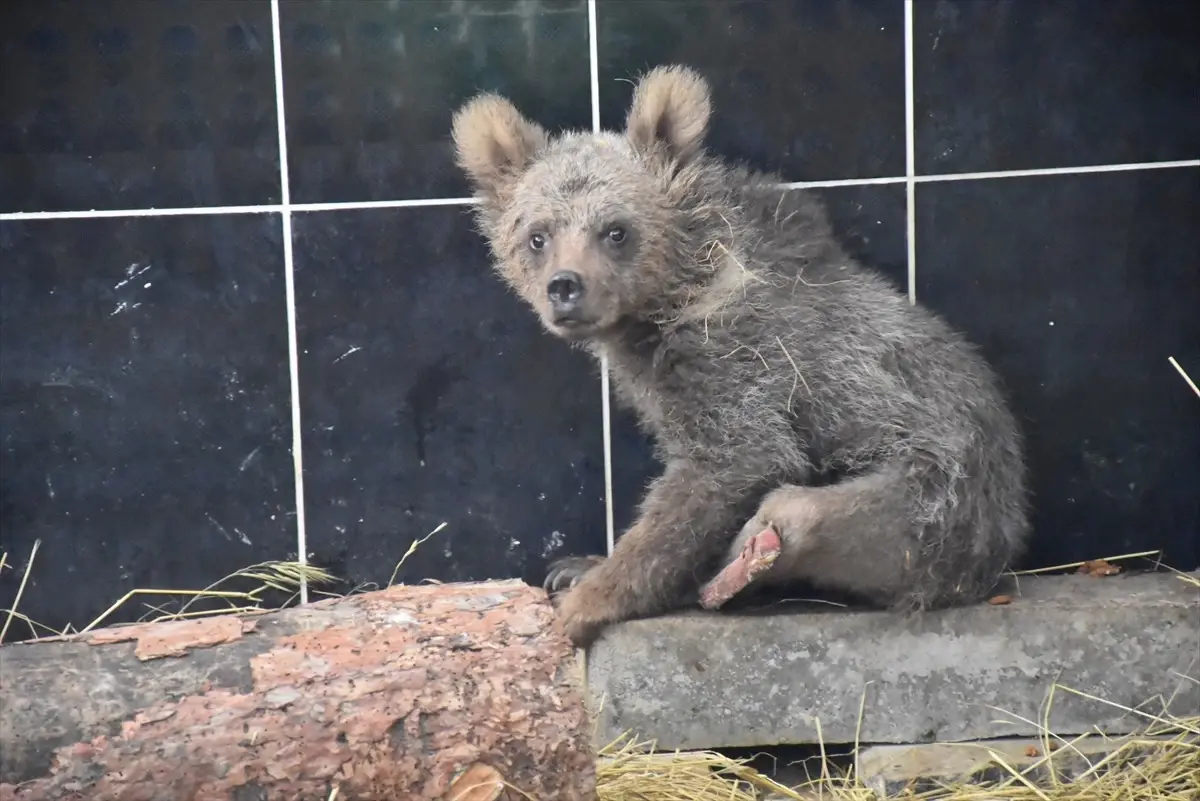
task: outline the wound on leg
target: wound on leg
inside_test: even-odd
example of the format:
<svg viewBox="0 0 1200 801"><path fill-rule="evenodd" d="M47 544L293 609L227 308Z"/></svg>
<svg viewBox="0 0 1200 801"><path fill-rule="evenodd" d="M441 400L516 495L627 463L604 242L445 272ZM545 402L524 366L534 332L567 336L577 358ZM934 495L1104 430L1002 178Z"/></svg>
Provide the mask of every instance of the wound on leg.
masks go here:
<svg viewBox="0 0 1200 801"><path fill-rule="evenodd" d="M782 549L782 543L779 533L772 527L768 527L749 539L737 557L727 565L701 589L700 600L702 608L709 610L718 609L769 569L777 559Z"/></svg>

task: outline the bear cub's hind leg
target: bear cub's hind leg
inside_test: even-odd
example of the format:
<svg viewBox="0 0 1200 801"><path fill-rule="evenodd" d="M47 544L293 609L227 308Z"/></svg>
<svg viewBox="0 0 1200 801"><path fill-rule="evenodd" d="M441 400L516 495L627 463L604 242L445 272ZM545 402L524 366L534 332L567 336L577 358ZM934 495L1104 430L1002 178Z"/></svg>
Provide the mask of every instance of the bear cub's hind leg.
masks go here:
<svg viewBox="0 0 1200 801"><path fill-rule="evenodd" d="M757 586L777 586L800 582L859 595L865 599L888 607L904 594L904 554L915 555L917 544L912 534L912 504L907 495L907 486L899 471L885 470L828 486L816 487L785 485L767 494L751 519L747 521L727 551L726 564L732 564L770 528L779 536L779 547L772 565L752 581Z"/></svg>

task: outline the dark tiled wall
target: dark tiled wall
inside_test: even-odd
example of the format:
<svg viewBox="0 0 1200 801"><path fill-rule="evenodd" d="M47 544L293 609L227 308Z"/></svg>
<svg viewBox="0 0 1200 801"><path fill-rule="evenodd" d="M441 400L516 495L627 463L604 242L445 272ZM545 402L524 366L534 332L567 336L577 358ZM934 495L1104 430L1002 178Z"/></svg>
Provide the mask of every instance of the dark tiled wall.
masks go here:
<svg viewBox="0 0 1200 801"><path fill-rule="evenodd" d="M905 174L904 3L867 0L822 2L685 0L607 0L598 14L599 94L602 124L613 129L623 123L631 89L626 80L641 70L663 63L688 63L711 79L716 114L708 142L715 150L781 173L785 181L869 178Z"/></svg>
<svg viewBox="0 0 1200 801"><path fill-rule="evenodd" d="M259 204L279 201L280 179L270 4L255 0L164 0L147 4L133 0L11 0L0 5L0 211L50 211Z"/></svg>
<svg viewBox="0 0 1200 801"><path fill-rule="evenodd" d="M34 540L42 541L20 609L50 626L83 625L130 588L200 588L243 566L298 553L287 269L284 250L272 6L265 0L10 0L0 10L0 546L13 568L0 571L0 608L10 606ZM400 580L539 577L549 556L605 549L602 407L597 366L546 334L488 270L486 250L471 225L447 136L452 108L479 89L503 92L551 130L592 124L587 0L283 0L279 2L292 226L294 301L307 553L351 583L385 582L412 540L448 523L406 562ZM1166 361L1170 355L1200 375L1200 166L1060 175L929 181L948 174L1200 159L1200 11L1191 1L912 2L916 294L978 342L1004 375L1028 434L1036 486L1038 540L1030 565L1161 548L1176 567L1200 565L1200 404ZM635 74L658 63L689 62L711 79L717 111L710 142L719 153L779 171L786 181L816 181L850 250L907 289L905 0L597 0L598 108L604 126L620 126ZM613 499L618 527L627 523L654 461L628 415L613 412ZM135 603L118 615L128 620L147 610Z"/></svg>
<svg viewBox="0 0 1200 801"><path fill-rule="evenodd" d="M598 370L563 343L544 334L533 315L525 312L488 273L486 248L461 207L302 213L295 217L295 265L309 546L316 560L355 580L385 581L412 539L447 521L452 524L416 551L405 565L404 578L470 579L512 575L535 579L546 558L565 546L604 550L603 448Z"/></svg>
<svg viewBox="0 0 1200 801"><path fill-rule="evenodd" d="M37 539L42 543L21 610L50 625L89 621L133 587L198 589L242 567L295 552L295 498L291 470L288 347L279 215L258 214L0 222L0 438L0 549L20 569ZM8 608L19 576L13 569L2 576L3 605Z"/></svg>
<svg viewBox="0 0 1200 801"><path fill-rule="evenodd" d="M1200 14L1187 0L1146 3L1133 0L987 0L915 0L913 35L917 173L969 172L1196 159L1200 148L1200 60L1196 46Z"/></svg>
<svg viewBox="0 0 1200 801"><path fill-rule="evenodd" d="M464 178L453 168L448 132L452 110L479 90L498 91L511 98L550 129L590 125L590 71L587 56L588 20L585 2L578 0L537 0L533 3L429 0L395 3L376 0L284 0L281 7L284 35L282 39L292 194L294 203L460 197L470 194Z"/></svg>

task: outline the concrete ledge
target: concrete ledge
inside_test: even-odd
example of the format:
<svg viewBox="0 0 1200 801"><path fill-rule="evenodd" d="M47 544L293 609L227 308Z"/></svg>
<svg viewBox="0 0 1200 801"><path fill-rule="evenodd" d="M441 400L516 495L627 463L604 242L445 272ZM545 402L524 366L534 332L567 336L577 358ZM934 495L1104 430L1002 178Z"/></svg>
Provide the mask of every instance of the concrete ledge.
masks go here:
<svg viewBox="0 0 1200 801"><path fill-rule="evenodd" d="M1200 684L1180 679L1180 673L1200 678L1200 590L1171 573L1097 578L1080 576L1022 577L1013 604L977 606L910 617L881 612L811 609L733 615L693 612L612 626L590 650L587 661L588 688L600 710L598 737L606 742L628 730L669 750L854 741L864 690L867 698L859 735L862 743L915 743L1038 735L1037 727L1012 716L1041 721L1043 703L1055 683L1130 707L1143 705L1156 695L1175 696L1170 709L1177 715L1200 714ZM1059 691L1054 698L1049 723L1054 732L1068 736L1095 729L1118 735L1136 730L1146 722L1113 707Z"/></svg>

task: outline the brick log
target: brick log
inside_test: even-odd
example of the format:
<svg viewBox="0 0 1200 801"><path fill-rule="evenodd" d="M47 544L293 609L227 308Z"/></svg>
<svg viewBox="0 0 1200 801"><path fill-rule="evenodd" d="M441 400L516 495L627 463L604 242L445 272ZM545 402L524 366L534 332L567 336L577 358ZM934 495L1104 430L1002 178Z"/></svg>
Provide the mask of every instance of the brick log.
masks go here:
<svg viewBox="0 0 1200 801"><path fill-rule="evenodd" d="M393 588L269 613L114 627L72 637L0 646L0 801L297 801L337 799L498 801L521 798L591 801L595 796L594 755L578 670L570 643L551 627L553 611L543 592L518 582L485 583Z"/></svg>

